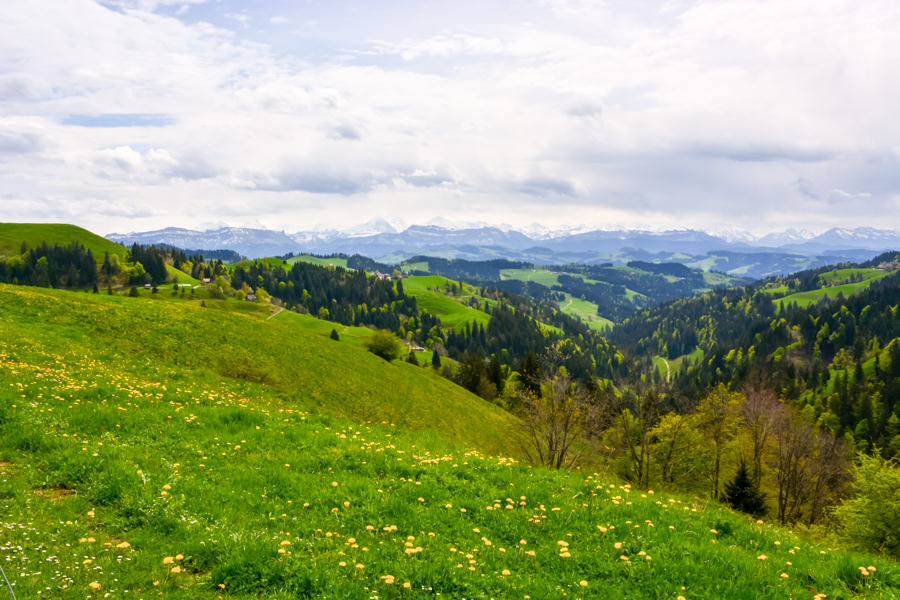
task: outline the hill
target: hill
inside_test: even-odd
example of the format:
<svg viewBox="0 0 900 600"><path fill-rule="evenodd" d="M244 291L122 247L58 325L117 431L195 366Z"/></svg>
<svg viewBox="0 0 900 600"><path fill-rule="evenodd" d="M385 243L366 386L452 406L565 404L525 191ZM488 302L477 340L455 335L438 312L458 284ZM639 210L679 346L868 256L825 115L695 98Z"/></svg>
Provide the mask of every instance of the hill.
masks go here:
<svg viewBox="0 0 900 600"><path fill-rule="evenodd" d="M571 597L672 598L895 597L900 586L900 568L891 560L837 550L822 542L742 517L698 499L636 490L593 474L551 472L525 467L491 449L503 450L505 421L494 408L410 365L386 363L353 345L334 341L298 326L305 317L233 301L220 301L244 309L239 313L159 294L131 298L0 285L0 504L3 514L7 574L19 598L53 597L280 598Z"/></svg>
<svg viewBox="0 0 900 600"><path fill-rule="evenodd" d="M20 254L23 242L30 248L35 248L44 243L50 246L56 245L67 246L75 241L87 249L91 251L97 261L102 262L106 252L124 257L126 248L118 244L74 225L62 224L0 223L0 255Z"/></svg>

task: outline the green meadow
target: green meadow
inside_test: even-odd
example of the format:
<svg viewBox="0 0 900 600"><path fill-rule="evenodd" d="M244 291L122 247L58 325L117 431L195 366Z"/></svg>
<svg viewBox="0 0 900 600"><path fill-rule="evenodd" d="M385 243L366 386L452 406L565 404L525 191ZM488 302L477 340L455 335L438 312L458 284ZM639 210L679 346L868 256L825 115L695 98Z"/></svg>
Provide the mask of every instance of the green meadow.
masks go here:
<svg viewBox="0 0 900 600"><path fill-rule="evenodd" d="M124 247L74 225L63 224L0 223L0 255L19 254L23 242L27 243L29 248L35 248L44 243L50 246L58 245L66 246L76 241L92 252L97 261L102 263L106 252L124 257L125 251Z"/></svg>
<svg viewBox="0 0 900 600"><path fill-rule="evenodd" d="M824 286L817 289L800 292L773 299L773 303L786 305L796 303L799 307L804 308L819 301L826 296L834 298L840 294L846 297L859 292L869 287L873 281L877 281L889 273L878 269L840 269L819 275ZM861 281L849 282L852 275L862 278Z"/></svg>
<svg viewBox="0 0 900 600"><path fill-rule="evenodd" d="M478 289L465 283L462 289L457 291L457 295L449 295L449 286L459 286L459 283L441 276L413 276L402 279L403 288L405 293L415 297L419 307L436 316L447 326L457 329L464 328L467 323L475 322L480 325L487 326L491 316L482 311L466 305L462 301L468 298L475 297L482 303L486 300L476 296Z"/></svg>
<svg viewBox="0 0 900 600"><path fill-rule="evenodd" d="M347 259L335 257L323 258L305 254L289 258L286 262L287 265L291 265L298 262L303 262L321 266L331 266L347 268Z"/></svg>

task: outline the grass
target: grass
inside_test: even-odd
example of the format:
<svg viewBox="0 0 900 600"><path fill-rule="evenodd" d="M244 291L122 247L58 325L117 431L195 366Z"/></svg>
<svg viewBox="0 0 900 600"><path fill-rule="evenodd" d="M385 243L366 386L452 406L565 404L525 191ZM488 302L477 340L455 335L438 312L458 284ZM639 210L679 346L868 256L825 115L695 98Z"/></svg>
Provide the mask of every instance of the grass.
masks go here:
<svg viewBox="0 0 900 600"><path fill-rule="evenodd" d="M597 314L597 305L588 301L566 294L566 300L560 303L560 308L567 314L582 320L592 329L601 333L611 329L614 324L611 320L602 317Z"/></svg>
<svg viewBox="0 0 900 600"><path fill-rule="evenodd" d="M854 268L838 269L824 273L819 276L823 286L817 289L805 291L774 298L775 305L796 303L799 307L803 308L816 303L826 295L831 298L835 298L839 294L849 296L868 288L871 283L884 277L890 273L878 269ZM789 290L785 287L767 289L766 292L775 295L784 294ZM850 282L851 277L862 277L862 281Z"/></svg>
<svg viewBox="0 0 900 600"><path fill-rule="evenodd" d="M98 262L102 262L106 251L124 257L126 249L122 246L74 225L64 224L1 223L0 224L0 255L7 254L19 254L23 242L27 243L30 248L36 248L44 242L51 246L56 245L67 246L74 241L79 243L92 252Z"/></svg>
<svg viewBox="0 0 900 600"><path fill-rule="evenodd" d="M558 284L558 273L545 269L503 269L500 274L506 279L511 279L526 282L532 281L550 288Z"/></svg>
<svg viewBox="0 0 900 600"><path fill-rule="evenodd" d="M430 370L382 361L352 344L330 340L299 325L303 315L239 313L200 307L194 302L169 302L0 286L0 512L6 572L19 598L167 598L171 599L416 598L810 598L821 591L829 598L893 598L900 590L900 566L886 559L837 550L823 542L740 516L701 499L638 490L593 473L563 473L529 468L508 457L496 443L513 436L496 425L494 408L431 377ZM478 434L452 435L453 428Z"/></svg>
<svg viewBox="0 0 900 600"><path fill-rule="evenodd" d="M464 328L467 323L475 322L486 327L491 316L484 312L465 305L462 300L469 297L475 297L482 303L486 300L477 296L477 288L466 284L462 292L455 296L446 295L446 286L451 285L459 285L459 283L440 276L415 276L402 279L404 292L408 295L416 297L419 307L436 316L447 326L459 330Z"/></svg>
<svg viewBox="0 0 900 600"><path fill-rule="evenodd" d="M335 257L324 258L303 254L304 255L294 256L286 261L287 266L299 262L303 262L321 266L331 266L347 268L347 259Z"/></svg>

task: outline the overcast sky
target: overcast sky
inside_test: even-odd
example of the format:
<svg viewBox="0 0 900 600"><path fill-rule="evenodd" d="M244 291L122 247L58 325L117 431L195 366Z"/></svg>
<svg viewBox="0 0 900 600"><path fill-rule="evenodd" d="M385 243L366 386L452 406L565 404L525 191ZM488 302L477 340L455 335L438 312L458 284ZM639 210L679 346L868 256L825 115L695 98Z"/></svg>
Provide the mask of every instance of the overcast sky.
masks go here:
<svg viewBox="0 0 900 600"><path fill-rule="evenodd" d="M253 223L294 233L320 224L343 227L380 217L421 224L435 217L516 225L736 229L760 233L794 227L818 231L833 226L900 227L900 3L895 0L719 0L709 1L479 0L475 1L203 0L30 0L9 5L0 16L0 221L74 222L102 234L219 222L235 225Z"/></svg>

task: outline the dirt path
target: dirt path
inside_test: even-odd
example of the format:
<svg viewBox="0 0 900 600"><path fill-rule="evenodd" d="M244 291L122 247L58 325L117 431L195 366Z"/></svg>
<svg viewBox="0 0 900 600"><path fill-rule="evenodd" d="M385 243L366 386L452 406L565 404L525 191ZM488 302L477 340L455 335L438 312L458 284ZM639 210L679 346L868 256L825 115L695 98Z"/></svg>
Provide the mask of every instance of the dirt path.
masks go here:
<svg viewBox="0 0 900 600"><path fill-rule="evenodd" d="M279 306L275 312L270 315L266 318L267 321L271 319L278 314L280 314L284 309L285 308Z"/></svg>
<svg viewBox="0 0 900 600"><path fill-rule="evenodd" d="M670 367L669 363L667 359L661 357L664 362L666 366L666 367L667 372L666 379L667 384L670 380Z"/></svg>

